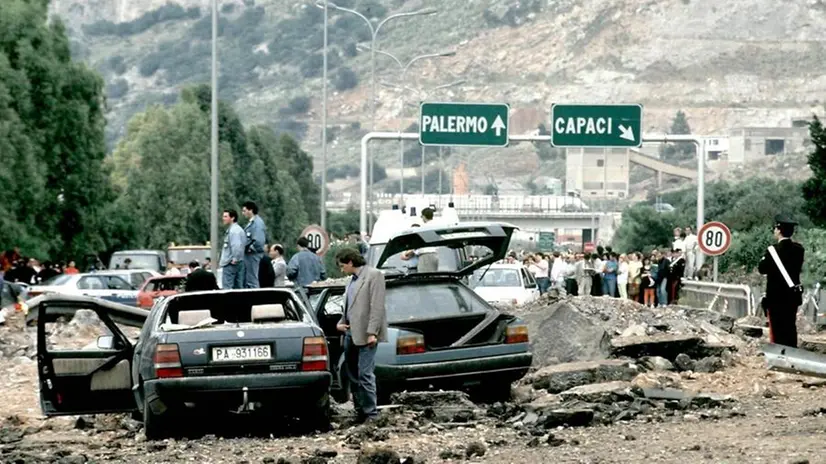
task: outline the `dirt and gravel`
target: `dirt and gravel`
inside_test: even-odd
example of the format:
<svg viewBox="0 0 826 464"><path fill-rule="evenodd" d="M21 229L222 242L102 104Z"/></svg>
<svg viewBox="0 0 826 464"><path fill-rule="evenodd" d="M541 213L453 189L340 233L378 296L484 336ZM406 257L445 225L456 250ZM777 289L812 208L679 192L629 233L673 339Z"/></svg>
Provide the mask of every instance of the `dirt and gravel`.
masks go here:
<svg viewBox="0 0 826 464"><path fill-rule="evenodd" d="M146 443L139 422L124 414L43 419L39 406L33 329L23 327L21 315L12 314L0 329L0 366L5 374L0 381L0 463L58 463L117 462L140 463L188 462L209 463L357 463L361 464L442 462L677 463L826 463L826 380L767 371L759 351L763 331L753 329L756 321L735 321L712 313L684 308L651 310L629 302L600 298L580 297L557 300L552 298L514 310L529 323L536 356L534 370L513 389L513 399L507 403L475 404L463 392L408 392L395 395L376 424L353 426L350 405L336 406L331 432L311 433L284 419L223 418L212 423L196 419L185 425L188 432L177 439ZM83 333L77 322L65 335L76 338Z"/></svg>

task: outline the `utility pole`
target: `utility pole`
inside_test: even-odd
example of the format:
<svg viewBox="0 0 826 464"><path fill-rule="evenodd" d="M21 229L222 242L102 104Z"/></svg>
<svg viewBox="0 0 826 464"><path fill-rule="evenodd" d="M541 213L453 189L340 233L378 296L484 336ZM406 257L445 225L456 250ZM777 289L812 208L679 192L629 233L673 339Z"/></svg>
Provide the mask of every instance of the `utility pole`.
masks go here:
<svg viewBox="0 0 826 464"><path fill-rule="evenodd" d="M212 0L212 46L211 91L211 178L210 207L210 228L211 262L213 271L217 271L218 265L220 258L218 255L219 250L218 219L219 210L218 203L218 177L219 173L218 152L218 110L217 57L217 42L218 14L217 0Z"/></svg>
<svg viewBox="0 0 826 464"><path fill-rule="evenodd" d="M326 200L327 196L327 104L328 82L328 2L325 0L324 5L323 52L323 81L322 86L323 90L322 105L322 152L321 175L320 210L321 217L320 222L321 228L326 230L327 216Z"/></svg>

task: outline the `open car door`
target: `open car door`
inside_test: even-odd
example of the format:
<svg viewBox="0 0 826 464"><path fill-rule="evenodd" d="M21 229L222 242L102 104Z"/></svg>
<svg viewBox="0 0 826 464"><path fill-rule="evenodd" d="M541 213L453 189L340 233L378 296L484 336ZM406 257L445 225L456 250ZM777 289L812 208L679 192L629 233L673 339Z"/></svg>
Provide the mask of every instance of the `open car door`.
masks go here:
<svg viewBox="0 0 826 464"><path fill-rule="evenodd" d="M45 416L125 412L136 410L136 405L132 390L131 367L134 346L115 322L140 327L144 321L138 322L132 308L92 298L52 294L37 298L32 305L32 310L37 312L37 353L41 408ZM122 308L129 310L126 314L118 314Z"/></svg>
<svg viewBox="0 0 826 464"><path fill-rule="evenodd" d="M339 402L347 402L348 391L340 368L343 360L343 333L337 330L337 325L344 313L344 284L335 284L331 285L323 283L309 286L305 289L311 304L315 319L324 333L327 341L330 364L333 375L333 383L331 387L333 398Z"/></svg>

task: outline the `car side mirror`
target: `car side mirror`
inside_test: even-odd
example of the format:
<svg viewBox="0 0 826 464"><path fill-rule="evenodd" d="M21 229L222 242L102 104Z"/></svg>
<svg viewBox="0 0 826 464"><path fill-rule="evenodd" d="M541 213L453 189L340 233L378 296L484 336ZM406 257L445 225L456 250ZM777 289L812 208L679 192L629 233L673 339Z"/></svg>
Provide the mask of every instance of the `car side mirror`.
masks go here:
<svg viewBox="0 0 826 464"><path fill-rule="evenodd" d="M106 335L104 336L99 336L97 339L97 346L99 349L110 350L114 349L115 342L114 340L114 336L110 335Z"/></svg>

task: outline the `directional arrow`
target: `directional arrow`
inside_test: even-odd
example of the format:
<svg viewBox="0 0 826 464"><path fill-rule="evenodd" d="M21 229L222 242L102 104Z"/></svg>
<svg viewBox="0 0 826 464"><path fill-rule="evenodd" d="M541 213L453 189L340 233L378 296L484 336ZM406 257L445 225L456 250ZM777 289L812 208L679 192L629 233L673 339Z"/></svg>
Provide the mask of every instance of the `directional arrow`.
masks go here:
<svg viewBox="0 0 826 464"><path fill-rule="evenodd" d="M497 115L495 120L491 127L495 130L497 138L501 135L501 131L506 128L506 127L502 119L499 115ZM633 134L632 136L632 141L633 139Z"/></svg>
<svg viewBox="0 0 826 464"><path fill-rule="evenodd" d="M620 138L622 138L633 142L635 139L633 131L631 127L624 127L626 126L620 124L619 129L621 132Z"/></svg>

